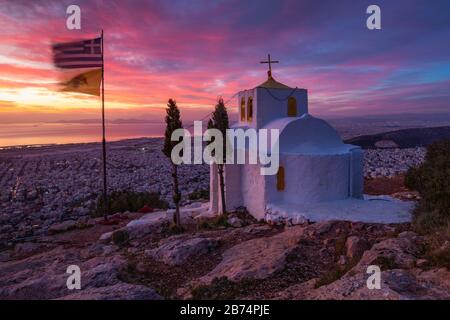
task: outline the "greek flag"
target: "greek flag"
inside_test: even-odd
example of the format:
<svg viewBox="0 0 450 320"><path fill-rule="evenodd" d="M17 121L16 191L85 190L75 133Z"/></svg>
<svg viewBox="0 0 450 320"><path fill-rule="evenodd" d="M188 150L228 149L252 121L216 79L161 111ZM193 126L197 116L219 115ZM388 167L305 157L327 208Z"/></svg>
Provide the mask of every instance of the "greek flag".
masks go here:
<svg viewBox="0 0 450 320"><path fill-rule="evenodd" d="M65 69L84 68L98 68L103 66L102 48L101 37L90 40L86 40L73 42L55 44L52 46L53 52L53 60L56 67Z"/></svg>

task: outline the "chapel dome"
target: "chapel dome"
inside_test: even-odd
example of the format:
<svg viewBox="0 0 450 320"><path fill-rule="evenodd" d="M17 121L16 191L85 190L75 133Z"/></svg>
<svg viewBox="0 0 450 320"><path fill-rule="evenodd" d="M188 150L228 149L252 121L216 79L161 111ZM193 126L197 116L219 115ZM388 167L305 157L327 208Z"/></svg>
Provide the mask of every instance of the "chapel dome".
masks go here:
<svg viewBox="0 0 450 320"><path fill-rule="evenodd" d="M280 129L279 139L280 143L280 153L307 154L335 154L348 152L351 145L344 144L336 130L324 120L314 117L308 114L302 116L293 118L292 117L273 120L264 127L266 129Z"/></svg>

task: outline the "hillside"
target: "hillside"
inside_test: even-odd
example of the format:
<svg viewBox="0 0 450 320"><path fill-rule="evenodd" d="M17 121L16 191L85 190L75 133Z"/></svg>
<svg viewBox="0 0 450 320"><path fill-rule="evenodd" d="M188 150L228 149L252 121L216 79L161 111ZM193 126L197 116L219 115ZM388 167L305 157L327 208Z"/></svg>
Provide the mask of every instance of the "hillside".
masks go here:
<svg viewBox="0 0 450 320"><path fill-rule="evenodd" d="M407 148L422 147L437 141L448 139L450 139L450 126L440 126L442 127L420 128L412 128L386 132L377 134L360 136L346 140L345 142L351 144L360 146L365 149L386 148Z"/></svg>
<svg viewBox="0 0 450 320"><path fill-rule="evenodd" d="M120 213L112 216L107 225L102 218L91 218L71 228L66 224L60 224L53 234L42 235L39 241L19 243L0 253L0 299L62 299L67 300L90 299L227 299L329 299L333 300L352 299L450 299L450 271L434 263L423 251L425 239L410 230L409 224L388 224L341 221L328 221L289 226L267 224L256 221L244 211L231 213L225 216L213 217L207 213L208 202L183 207L181 211L184 233L174 235L169 226L171 219L164 210L143 215L136 213ZM82 290L67 290L65 268L75 263L82 271ZM381 290L370 290L367 286L367 270L370 265L380 265Z"/></svg>

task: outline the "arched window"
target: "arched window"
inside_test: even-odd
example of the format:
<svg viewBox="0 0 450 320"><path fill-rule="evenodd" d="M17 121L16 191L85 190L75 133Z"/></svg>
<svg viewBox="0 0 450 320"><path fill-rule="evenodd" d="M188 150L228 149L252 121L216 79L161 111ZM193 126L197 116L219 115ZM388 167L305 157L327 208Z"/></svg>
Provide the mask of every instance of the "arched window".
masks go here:
<svg viewBox="0 0 450 320"><path fill-rule="evenodd" d="M243 96L241 100L240 111L240 115L241 121L245 121L246 116L245 113L245 99Z"/></svg>
<svg viewBox="0 0 450 320"><path fill-rule="evenodd" d="M289 97L288 102L288 116L291 117L296 117L297 115L297 103L295 98L293 97Z"/></svg>
<svg viewBox="0 0 450 320"><path fill-rule="evenodd" d="M284 167L280 166L279 167L277 174L277 190L280 191L284 191L285 187L285 172Z"/></svg>
<svg viewBox="0 0 450 320"><path fill-rule="evenodd" d="M253 115L253 98L251 97L248 98L247 107L247 121L251 122Z"/></svg>

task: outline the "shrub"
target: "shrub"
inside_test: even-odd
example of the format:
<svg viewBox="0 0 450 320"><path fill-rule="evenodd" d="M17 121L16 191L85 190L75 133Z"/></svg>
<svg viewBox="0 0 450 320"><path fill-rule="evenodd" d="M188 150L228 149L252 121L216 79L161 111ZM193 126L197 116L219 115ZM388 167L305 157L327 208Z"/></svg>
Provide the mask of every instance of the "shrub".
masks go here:
<svg viewBox="0 0 450 320"><path fill-rule="evenodd" d="M183 227L183 226L173 223L169 226L168 230L170 234L180 234L184 232L186 230Z"/></svg>
<svg viewBox="0 0 450 320"><path fill-rule="evenodd" d="M433 265L450 267L450 250L446 245L450 240L450 140L443 141L434 143L428 146L424 163L417 168L413 168L409 169L405 177L405 184L408 188L417 190L421 197L414 210L413 226L416 231L426 235L428 240L426 257Z"/></svg>
<svg viewBox="0 0 450 320"><path fill-rule="evenodd" d="M228 222L228 215L226 214L222 214L210 219L206 219L198 221L197 226L198 229L203 230L209 230L221 228L226 228L231 226Z"/></svg>
<svg viewBox="0 0 450 320"><path fill-rule="evenodd" d="M213 219L212 224L215 227L228 227L230 226L228 222L228 218L226 214L221 214Z"/></svg>
<svg viewBox="0 0 450 320"><path fill-rule="evenodd" d="M387 256L379 256L373 261L372 262L373 265L375 265L379 266L382 271L395 269L399 267L398 266L393 256L385 255Z"/></svg>
<svg viewBox="0 0 450 320"><path fill-rule="evenodd" d="M342 236L338 238L337 238L334 244L335 248L335 260L338 260L341 255L345 255L346 251L346 242L347 238L346 236Z"/></svg>
<svg viewBox="0 0 450 320"><path fill-rule="evenodd" d="M212 227L211 225L208 221L202 220L200 221L199 221L197 225L198 227L198 229L203 230L208 230L213 229L213 225Z"/></svg>
<svg viewBox="0 0 450 320"><path fill-rule="evenodd" d="M340 278L350 269L345 267L335 266L330 270L328 271L318 278L314 285L316 289L322 286L330 284L340 279Z"/></svg>
<svg viewBox="0 0 450 320"><path fill-rule="evenodd" d="M427 257L431 264L437 266L441 266L445 267L450 270L450 245L442 245L442 246L433 250L427 254Z"/></svg>
<svg viewBox="0 0 450 320"><path fill-rule="evenodd" d="M237 282L230 281L227 277L223 277L217 278L216 276L209 285L201 285L191 290L191 293L194 300L230 300L239 298L245 296L255 288L258 282L257 280L247 279Z"/></svg>
<svg viewBox="0 0 450 320"><path fill-rule="evenodd" d="M107 210L108 214L113 214L115 213L128 211L135 212L137 211L146 205L150 207L155 208L168 209L168 203L160 198L160 195L157 193L139 192L123 191L114 191L108 195L108 208ZM96 206L92 213L92 215L96 217L103 216L104 208L104 204L103 197L100 197L97 202Z"/></svg>
<svg viewBox="0 0 450 320"><path fill-rule="evenodd" d="M416 207L414 213L414 225L419 231L428 232L447 226L450 222L450 140L445 140L440 142L434 143L428 146L424 163L416 168L410 168L405 177L405 185L411 189L417 190L421 196L421 198Z"/></svg>

